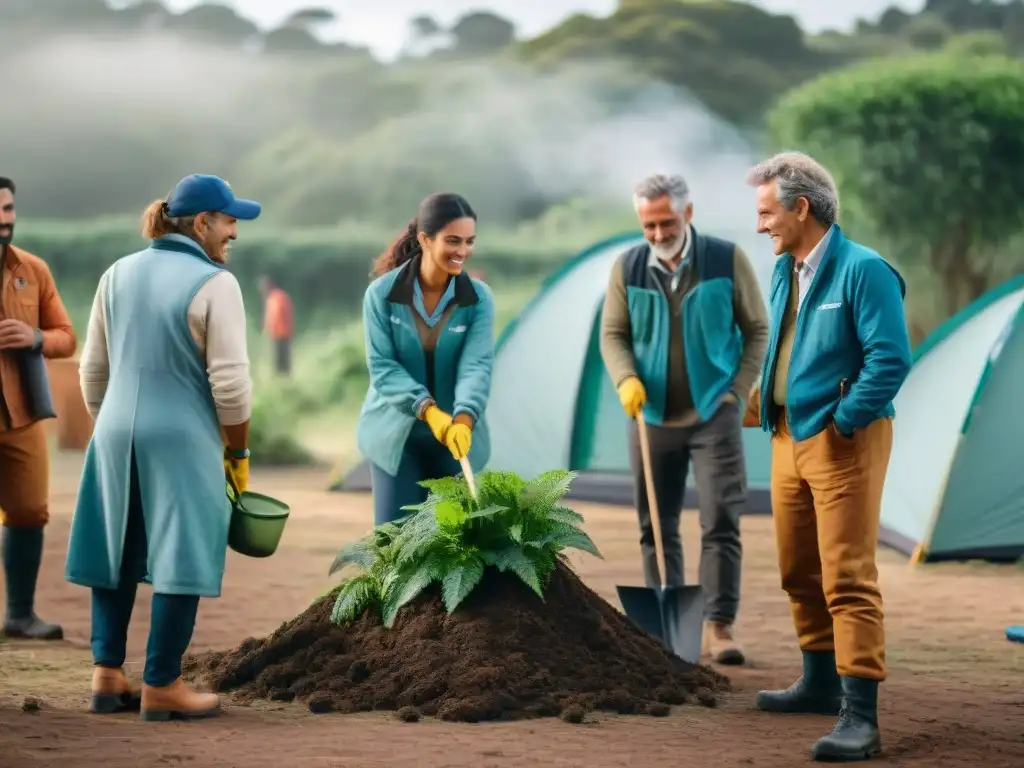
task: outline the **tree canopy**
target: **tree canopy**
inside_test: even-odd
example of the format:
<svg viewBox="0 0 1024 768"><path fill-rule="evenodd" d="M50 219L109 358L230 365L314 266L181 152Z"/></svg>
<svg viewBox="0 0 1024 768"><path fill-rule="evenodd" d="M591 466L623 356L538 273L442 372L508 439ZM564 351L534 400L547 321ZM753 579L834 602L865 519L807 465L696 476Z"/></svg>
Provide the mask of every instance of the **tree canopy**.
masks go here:
<svg viewBox="0 0 1024 768"><path fill-rule="evenodd" d="M967 58L946 52L870 63L825 75L785 96L768 118L774 142L781 147L797 147L821 160L834 174L842 196L843 218L852 228L873 233L892 246L895 258L903 265L935 280L946 305L939 310L951 314L1009 275L1024 270L1024 254L1005 245L1024 231L1024 96L1024 62L999 55Z"/></svg>
<svg viewBox="0 0 1024 768"><path fill-rule="evenodd" d="M0 152L6 173L22 178L22 209L50 217L87 217L133 211L180 176L202 167L258 188L271 220L328 225L340 217L400 221L409 202L441 185L479 192L488 217L547 215L550 209L596 193L576 148L599 142L603 156L622 176L626 147L612 140L612 126L662 124L664 116L707 109L725 135L735 126L759 139L766 114L784 93L826 72L881 55L906 56L918 51L955 50L964 56L1024 53L1024 1L929 0L920 15L894 10L848 34L807 35L789 15L775 15L739 0L621 0L617 11L605 18L577 15L534 39L519 39L512 23L484 7L444 25L425 15L410 21L410 43L400 60L386 64L358 45L323 40L322 25L335 20L313 0L275 29L263 29L222 2L205 2L177 14L156 0L115 8L102 0L6 0L0 13L0 66L6 74ZM684 119L677 126L681 135L699 129ZM661 134L651 145L666 146Z"/></svg>

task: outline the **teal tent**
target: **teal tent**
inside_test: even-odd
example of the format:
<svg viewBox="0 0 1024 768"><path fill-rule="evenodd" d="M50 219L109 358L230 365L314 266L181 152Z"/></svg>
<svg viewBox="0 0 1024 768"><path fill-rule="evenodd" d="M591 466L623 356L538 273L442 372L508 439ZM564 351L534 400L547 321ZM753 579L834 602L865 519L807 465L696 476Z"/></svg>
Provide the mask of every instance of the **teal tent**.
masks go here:
<svg viewBox="0 0 1024 768"><path fill-rule="evenodd" d="M915 363L895 402L893 450L883 496L882 541L912 556L917 561L984 559L994 561L1014 561L1024 556L1024 408L1020 407L1024 375L1024 274L990 291L938 328L915 352Z"/></svg>
<svg viewBox="0 0 1024 768"><path fill-rule="evenodd" d="M572 469L580 472L570 494L575 499L618 504L632 504L633 486L628 464L627 421L599 354L600 315L612 265L625 250L644 241L634 233L602 241L568 262L544 283L535 297L505 329L497 343L488 414L493 448L489 468L511 470L527 478L552 469ZM760 429L743 430L749 483L748 511L771 512L768 494L770 470L770 440ZM343 481L343 490L369 490L369 470L362 464ZM688 483L687 506L694 505L692 466Z"/></svg>

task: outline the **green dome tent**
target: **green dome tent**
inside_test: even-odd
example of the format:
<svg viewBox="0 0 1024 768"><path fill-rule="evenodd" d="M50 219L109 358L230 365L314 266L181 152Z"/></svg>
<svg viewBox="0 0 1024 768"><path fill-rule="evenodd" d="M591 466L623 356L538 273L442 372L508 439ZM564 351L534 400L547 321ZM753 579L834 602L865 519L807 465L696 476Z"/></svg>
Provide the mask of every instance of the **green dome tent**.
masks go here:
<svg viewBox="0 0 1024 768"><path fill-rule="evenodd" d="M632 504L633 485L628 464L627 421L603 364L598 348L601 309L612 265L623 251L644 241L638 234L627 234L598 243L568 262L545 282L536 296L506 328L497 342L488 413L493 451L488 467L513 471L527 478L556 467L580 471L570 495L575 499L617 504ZM744 429L749 492L748 511L769 513L770 443L768 436L758 429ZM363 463L344 479L341 490L370 490L368 467ZM688 482L687 507L695 504L692 466Z"/></svg>
<svg viewBox="0 0 1024 768"><path fill-rule="evenodd" d="M943 324L915 350L915 363L895 402L893 450L883 495L882 516L882 542L913 556L914 562L977 559L1011 562L1024 556L1024 409L1020 404L1024 374L1024 274L992 290Z"/></svg>

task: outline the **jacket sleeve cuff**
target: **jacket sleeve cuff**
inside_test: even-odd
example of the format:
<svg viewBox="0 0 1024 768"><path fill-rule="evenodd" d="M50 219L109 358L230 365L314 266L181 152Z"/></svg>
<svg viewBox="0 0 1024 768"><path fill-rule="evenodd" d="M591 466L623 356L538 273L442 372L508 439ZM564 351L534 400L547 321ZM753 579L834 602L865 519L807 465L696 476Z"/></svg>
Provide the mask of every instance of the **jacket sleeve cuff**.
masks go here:
<svg viewBox="0 0 1024 768"><path fill-rule="evenodd" d="M453 417L463 414L470 416L475 424L479 419L478 415L474 409L465 405L457 405L453 412Z"/></svg>
<svg viewBox="0 0 1024 768"><path fill-rule="evenodd" d="M427 408L436 404L435 400L431 397L427 396L428 397L422 397L416 401L413 407L413 413L417 419L422 420L425 412Z"/></svg>
<svg viewBox="0 0 1024 768"><path fill-rule="evenodd" d="M742 387L734 384L732 388L728 392L733 396L742 409L748 401L750 397L750 390L744 391Z"/></svg>
<svg viewBox="0 0 1024 768"><path fill-rule="evenodd" d="M847 438L852 438L855 428L851 425L837 412L837 413L833 415L832 420L839 434Z"/></svg>

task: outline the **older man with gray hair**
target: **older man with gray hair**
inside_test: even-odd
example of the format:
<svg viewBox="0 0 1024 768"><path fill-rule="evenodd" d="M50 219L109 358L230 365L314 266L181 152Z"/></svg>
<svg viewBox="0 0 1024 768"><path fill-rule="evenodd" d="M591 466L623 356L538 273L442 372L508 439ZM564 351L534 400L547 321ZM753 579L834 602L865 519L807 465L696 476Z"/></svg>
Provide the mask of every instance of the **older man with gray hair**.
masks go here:
<svg viewBox="0 0 1024 768"><path fill-rule="evenodd" d="M773 455L771 493L782 587L787 592L803 658L803 675L787 690L759 692L756 706L770 712L838 715L834 729L814 745L811 756L820 761L866 760L881 750L876 711L878 683L886 677L882 602L876 560L882 490L891 451L893 400L910 370L911 354L903 307L905 284L899 273L876 252L847 238L838 225L839 203L835 182L823 167L806 155L791 152L778 155L750 170L749 183L756 188L758 232L770 235L778 256L770 291L771 335L760 386L760 425L771 435Z"/></svg>
<svg viewBox="0 0 1024 768"><path fill-rule="evenodd" d="M702 536L700 579L708 595L704 641L704 653L719 664L743 664L746 657L732 630L739 607L742 552L739 521L747 490L740 413L758 374L767 342L767 310L752 266L745 254L733 243L697 232L691 223L694 214L688 187L682 176L658 175L645 179L635 190L634 203L647 243L626 252L614 265L605 299L601 331L601 355L629 418L644 418L648 425L654 490L663 534L668 587L684 585L683 552L679 528L689 466L692 458L698 490ZM660 583L650 512L635 423L630 432L631 456L646 584L656 588Z"/></svg>

